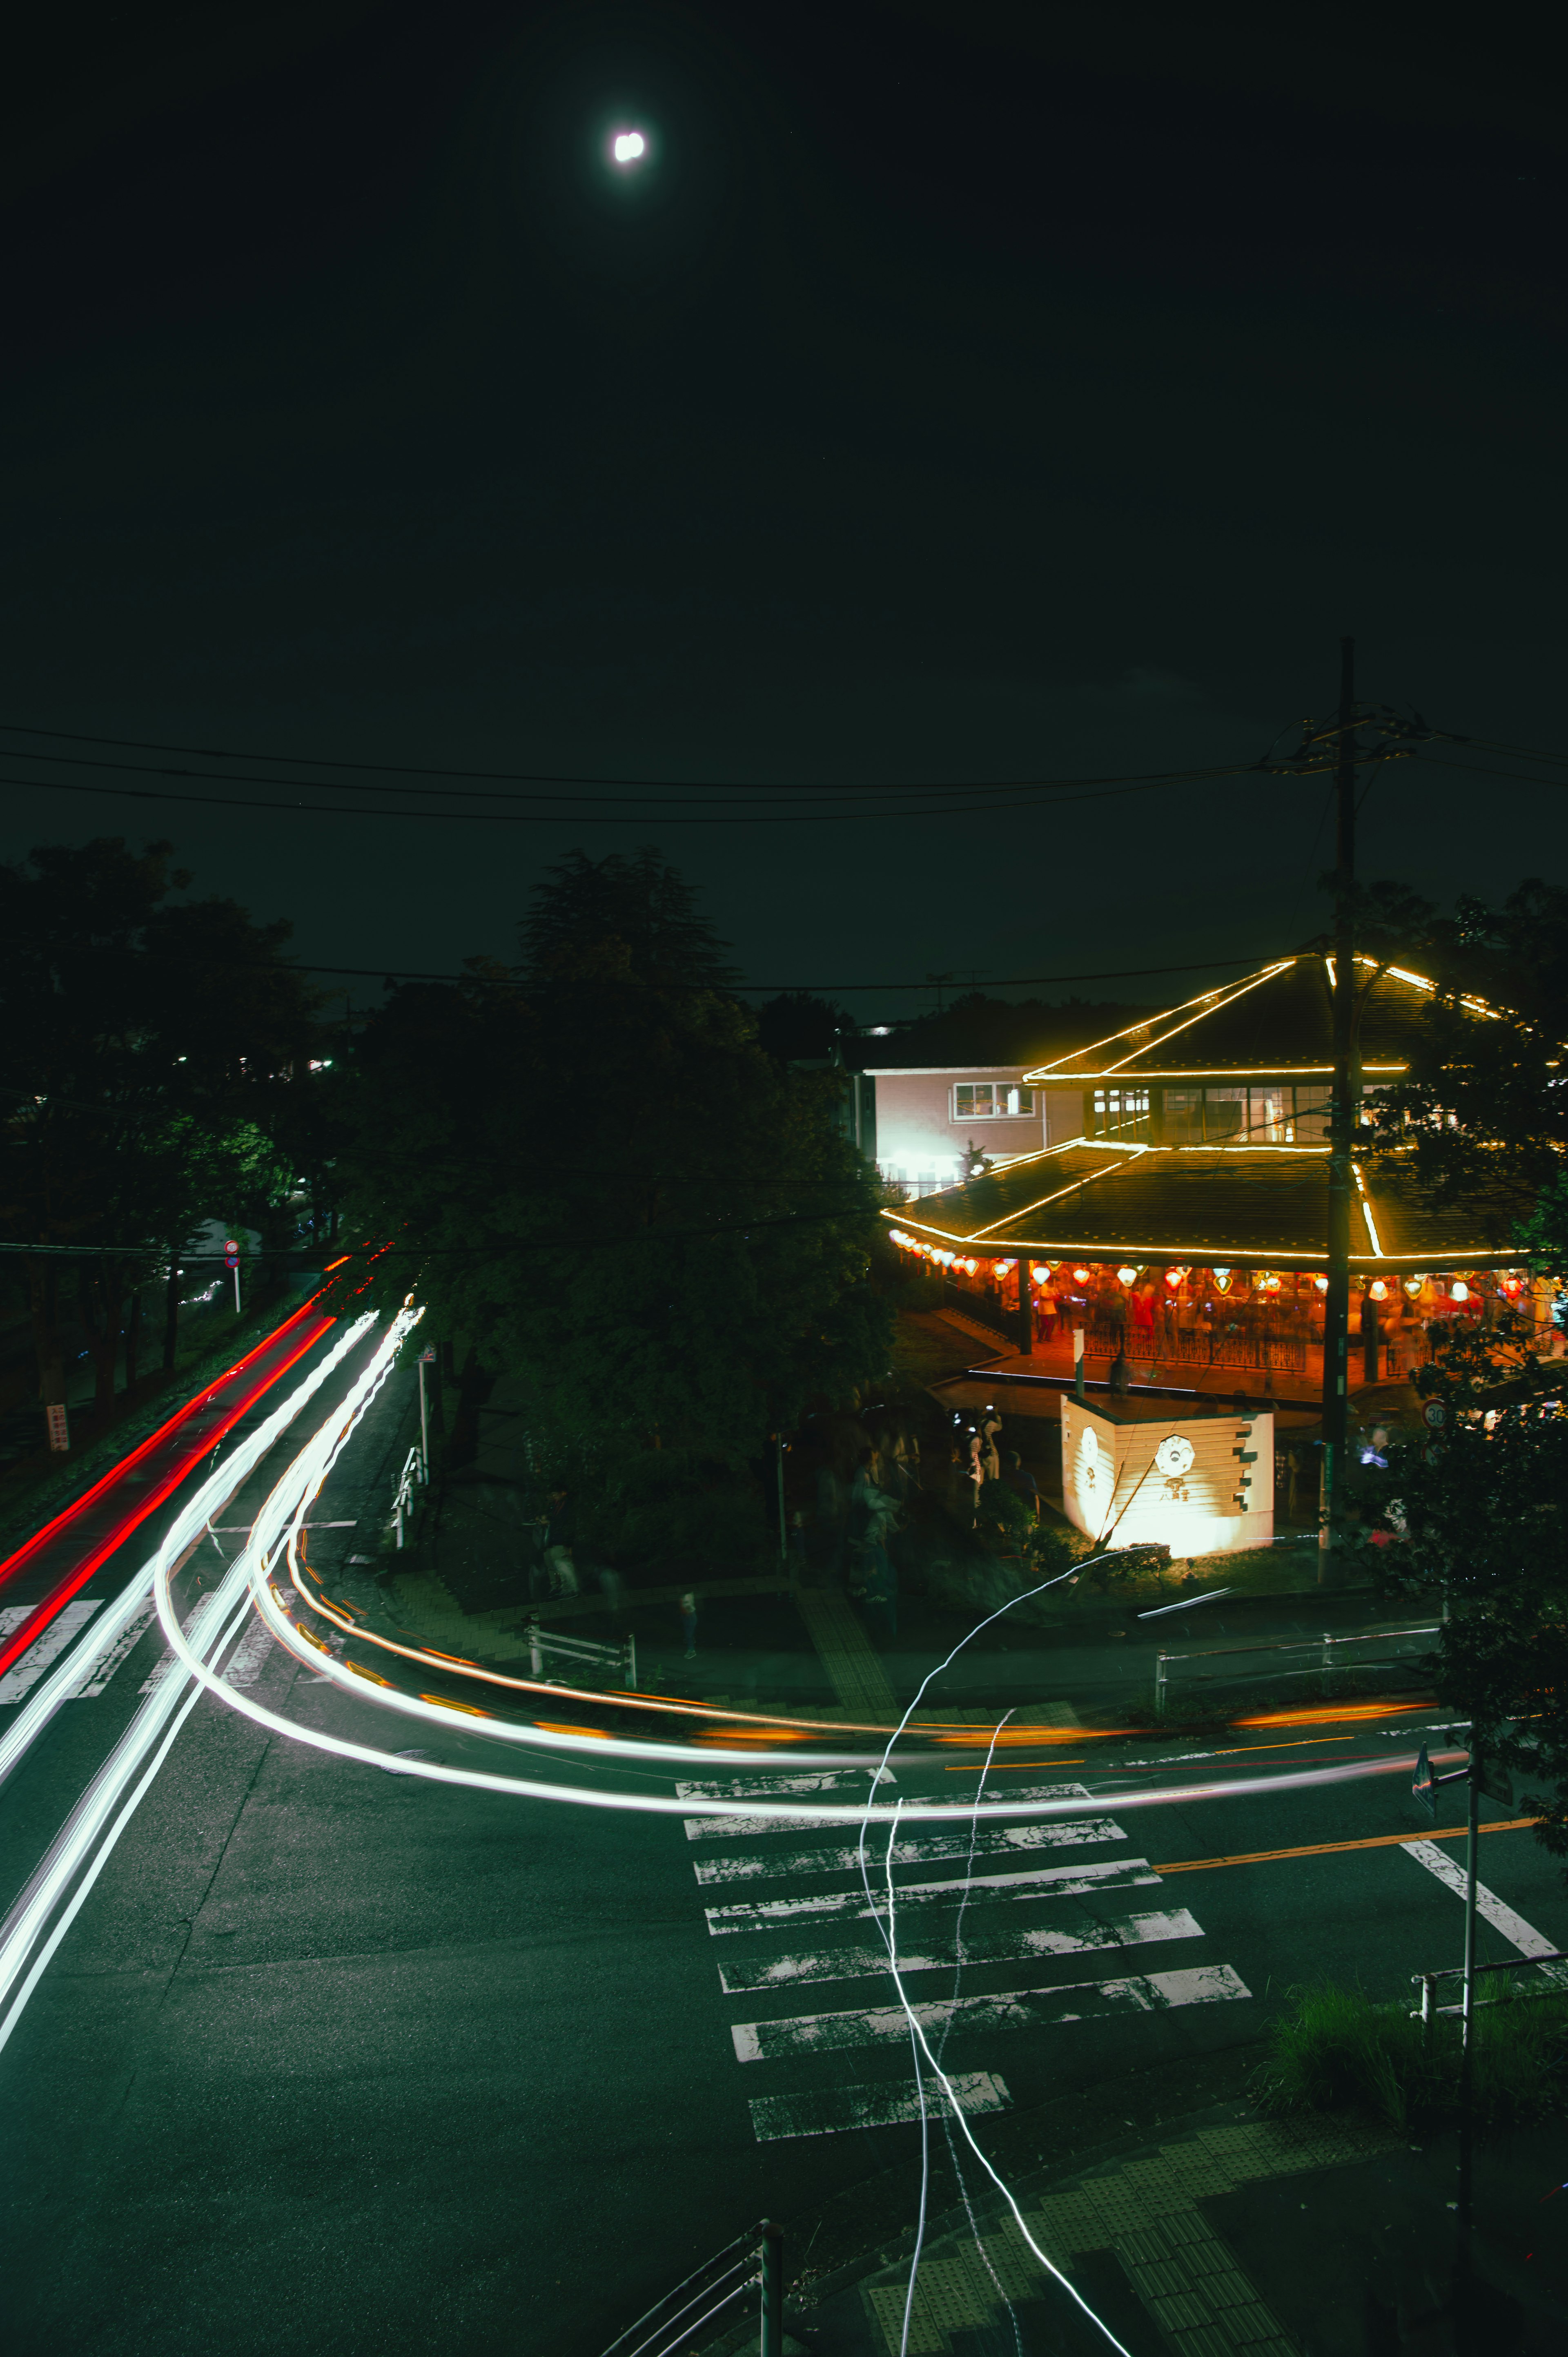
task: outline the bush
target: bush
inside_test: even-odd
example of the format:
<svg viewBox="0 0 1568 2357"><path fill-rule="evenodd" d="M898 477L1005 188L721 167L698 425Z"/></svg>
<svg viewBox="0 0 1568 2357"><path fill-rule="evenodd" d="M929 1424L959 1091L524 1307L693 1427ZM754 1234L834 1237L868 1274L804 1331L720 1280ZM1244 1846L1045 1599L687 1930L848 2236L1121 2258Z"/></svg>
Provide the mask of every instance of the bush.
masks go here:
<svg viewBox="0 0 1568 2357"><path fill-rule="evenodd" d="M1293 1992L1291 2010L1274 2023L1269 2034L1270 2054L1254 2079L1254 2093L1263 2110L1277 2114L1357 2108L1373 2113L1398 2130L1444 2125L1458 2117L1461 2046L1457 2017L1439 2017L1426 2032L1406 2001L1374 2006L1360 1991L1326 1981ZM1475 2020L1472 2081L1473 2116L1479 2126L1501 2127L1560 2114L1568 2096L1568 1996L1511 1996L1479 2008Z"/></svg>

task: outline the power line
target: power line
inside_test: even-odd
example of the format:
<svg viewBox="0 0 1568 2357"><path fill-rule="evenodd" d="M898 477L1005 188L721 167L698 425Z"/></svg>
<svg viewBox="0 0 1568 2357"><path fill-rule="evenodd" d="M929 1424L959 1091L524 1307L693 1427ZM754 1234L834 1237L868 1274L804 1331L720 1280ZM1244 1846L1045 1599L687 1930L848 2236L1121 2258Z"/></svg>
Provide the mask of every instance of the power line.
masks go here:
<svg viewBox="0 0 1568 2357"><path fill-rule="evenodd" d="M487 974L397 968L389 964L366 969L295 962L283 965L215 958L178 958L154 952L135 952L156 962L216 971L264 971L275 973L320 974L387 981L419 981L451 984L487 980ZM1232 957L1214 957L1145 969L1117 969L988 980L985 986L991 990L1099 981L1144 979L1164 974L1269 963L1282 952L1270 951ZM699 984L681 987L734 992L815 993L926 990L934 986L931 976L914 981L841 982L746 982ZM543 978L521 980L521 968L500 968L500 972L527 994L557 989L613 988L620 985L612 981ZM636 981L623 986L641 987Z"/></svg>
<svg viewBox="0 0 1568 2357"><path fill-rule="evenodd" d="M241 797L184 793L157 789L118 788L59 780L9 777L3 782L37 790L232 809L282 811L295 817L324 815L349 819L377 818L496 825L660 825L833 824L869 820L882 823L889 814L886 805L846 811L808 812L704 812L701 813L625 816L585 813L577 809L533 813L347 807ZM955 815L967 818L1082 800L1099 801L1175 784L1187 784L1254 773L1257 764L1240 764L1204 771L1160 774L1126 785L1078 793L1048 790L1035 802L1018 799L999 802L972 802L939 807L897 806L896 815L910 820Z"/></svg>
<svg viewBox="0 0 1568 2357"><path fill-rule="evenodd" d="M240 752L147 740L132 740L38 728L23 724L0 722L0 733L43 737L54 742L83 743L131 750L166 751L209 760L241 761L323 769L344 769L372 775L469 779L518 785L554 784L565 787L699 788L715 791L789 791L789 787L760 780L662 780L643 776L608 776L560 772L501 772L457 768L343 760L329 756ZM822 792L908 791L1009 791L1016 787L1088 786L1162 781L1167 778L1201 777L1213 773L1207 770L1184 772L1125 773L1050 780L938 780L920 787L908 780L879 786L858 781L829 781L799 790ZM1242 770L1258 766L1250 762L1234 766ZM37 757L65 759L72 757Z"/></svg>
<svg viewBox="0 0 1568 2357"><path fill-rule="evenodd" d="M846 795L929 796L956 792L1011 794L1197 781L1228 771L1208 767L1187 770L1097 775L1055 780L909 781L812 784L802 781L670 781L670 791L633 795L607 790L621 781L567 780L556 792L525 792L515 787L498 794L473 786L452 789L452 799L561 802L569 799L566 788L588 790L587 799L646 802L661 809L675 801L739 794L767 798L782 794L817 801ZM50 754L29 748L16 753L4 748L3 758L214 785L244 783L278 787L285 781L248 773L221 774L94 759L76 754ZM300 781L313 791L362 793L383 791L428 798L442 791L438 786L401 786L319 778ZM1249 773L1257 764L1229 765L1235 773ZM656 785L657 781L639 779L638 786Z"/></svg>

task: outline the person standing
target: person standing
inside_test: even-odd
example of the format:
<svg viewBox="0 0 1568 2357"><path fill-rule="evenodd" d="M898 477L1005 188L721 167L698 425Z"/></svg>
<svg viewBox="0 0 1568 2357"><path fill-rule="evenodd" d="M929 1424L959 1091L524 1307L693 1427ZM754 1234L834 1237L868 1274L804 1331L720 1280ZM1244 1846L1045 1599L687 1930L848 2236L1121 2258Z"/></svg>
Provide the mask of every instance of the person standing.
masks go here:
<svg viewBox="0 0 1568 2357"><path fill-rule="evenodd" d="M684 1648L684 1659L689 1662L696 1659L696 1638L698 1616L697 1598L694 1589L681 1594L679 1605Z"/></svg>

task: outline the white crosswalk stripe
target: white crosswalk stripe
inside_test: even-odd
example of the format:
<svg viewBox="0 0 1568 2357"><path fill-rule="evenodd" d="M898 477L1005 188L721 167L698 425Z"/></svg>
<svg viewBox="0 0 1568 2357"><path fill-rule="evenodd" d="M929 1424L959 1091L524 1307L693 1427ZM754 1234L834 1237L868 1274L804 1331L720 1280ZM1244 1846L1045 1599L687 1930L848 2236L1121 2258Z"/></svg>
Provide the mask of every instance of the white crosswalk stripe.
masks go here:
<svg viewBox="0 0 1568 2357"><path fill-rule="evenodd" d="M100 1609L100 1602L77 1600L66 1605L36 1641L23 1652L0 1679L0 1705L21 1702L35 1683L49 1668L91 1618ZM38 1607L28 1605L0 1609L0 1635L9 1634L24 1623Z"/></svg>
<svg viewBox="0 0 1568 2357"><path fill-rule="evenodd" d="M696 1815L685 1822L687 1839L716 1849L691 1861L700 1887L761 1881L843 1884L716 1903L703 1909L710 1933L725 1943L714 1958L725 1995L780 1996L814 1984L880 1981L878 2003L730 2025L737 2061L766 2064L861 2050L908 2058L911 2026L891 1978L881 1926L891 1833L901 1977L917 2020L933 2044L1249 1998L1250 1991L1228 1964L1204 1964L1097 1979L965 1993L955 1986L954 1973L1023 1963L1048 1969L1056 1959L1119 1953L1203 1940L1202 1926L1187 1908L1125 1907L1119 1894L1158 1886L1162 1878L1143 1857L1035 1863L1040 1853L1126 1842L1126 1834L1110 1816L979 1823L959 1812L952 1828L918 1822L897 1833L885 1816L869 1826L864 1871L860 1842L828 1839L819 1820L757 1813L722 1819ZM895 2076L757 2094L749 2104L757 2141L843 2133L918 2120L921 2093L907 2066ZM874 1798L868 1770L678 1783L678 1799L804 1799L832 1792ZM1005 2082L993 2072L949 2072L961 2107L974 2114L1004 2110L1012 2101ZM1093 1802L1087 1786L1058 1783L1010 1791L1011 1800ZM961 1861L958 1872L914 1878L908 1869L940 1861ZM947 1975L948 1987L935 1996L924 1975Z"/></svg>
<svg viewBox="0 0 1568 2357"><path fill-rule="evenodd" d="M1202 1937L1201 1927L1187 1910L1134 1914L1113 1921L1068 1931L1043 1926L1008 1928L1000 1932L974 1931L966 1924L961 1939L961 1958L935 1942L931 1953L898 1950L900 1973L953 1969L956 1961L973 1965ZM878 1943L827 1949L785 1956L723 1959L719 1965L720 1985L729 1993L794 1984L886 1975L887 1951Z"/></svg>
<svg viewBox="0 0 1568 2357"><path fill-rule="evenodd" d="M781 1831L822 1831L820 1818L758 1815L721 1817L704 1816L683 1821L688 1841L753 1838ZM1028 1787L1009 1794L1010 1799L1022 1804L1062 1799L1090 1799L1088 1788L1078 1782ZM870 1839L875 1840L878 1823L886 1824L886 1819L872 1819L868 1830ZM968 1842L968 1824L965 1820L964 1842Z"/></svg>
<svg viewBox="0 0 1568 2357"><path fill-rule="evenodd" d="M1015 1872L904 1883L896 1886L900 1917L908 1908L927 1905L956 1908L965 1893L995 1894L1016 1900L1095 1895L1101 1891L1156 1884L1162 1879L1143 1858L1104 1863L1080 1863L1069 1867L1026 1868ZM740 1902L705 1909L710 1932L718 1935L755 1929L776 1929L796 1918L868 1917L881 1909L868 1907L863 1889L849 1891L816 1893L772 1900Z"/></svg>
<svg viewBox="0 0 1568 2357"><path fill-rule="evenodd" d="M911 2009L927 2033L1025 2029L1130 2011L1145 2012L1251 1996L1230 1967L1221 1964L1035 1990L1027 1989L911 2004ZM736 2058L746 2063L791 2053L816 2052L895 2041L907 2044L910 2032L904 2007L891 2006L732 2026Z"/></svg>
<svg viewBox="0 0 1568 2357"><path fill-rule="evenodd" d="M990 1857L1125 1840L1127 1835L1109 1818L1028 1823L1019 1825L992 1824L913 1834L895 1842L891 1855L895 1865L979 1857ZM765 1850L693 1863L698 1881L705 1884L757 1878L860 1870L862 1852L859 1843L837 1847L779 1853ZM873 1875L881 1873L887 1853L886 1835L874 1828L865 1851Z"/></svg>

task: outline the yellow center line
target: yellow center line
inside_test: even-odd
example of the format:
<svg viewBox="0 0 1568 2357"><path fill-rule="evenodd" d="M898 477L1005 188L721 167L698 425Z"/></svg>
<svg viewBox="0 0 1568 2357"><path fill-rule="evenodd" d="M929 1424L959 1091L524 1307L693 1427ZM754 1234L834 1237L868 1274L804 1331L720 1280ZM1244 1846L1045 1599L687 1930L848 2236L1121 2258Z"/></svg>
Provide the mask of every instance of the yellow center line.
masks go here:
<svg viewBox="0 0 1568 2357"><path fill-rule="evenodd" d="M1456 1839L1464 1837L1468 1828L1463 1825L1425 1833L1392 1834L1353 1840L1186 1861L1163 1863L1151 1869L1162 1875L1360 1850L1387 1846L1408 1845L1422 1841ZM1482 1834L1528 1828L1543 1821L1535 1817L1480 1825Z"/></svg>

